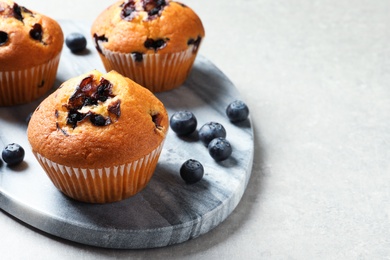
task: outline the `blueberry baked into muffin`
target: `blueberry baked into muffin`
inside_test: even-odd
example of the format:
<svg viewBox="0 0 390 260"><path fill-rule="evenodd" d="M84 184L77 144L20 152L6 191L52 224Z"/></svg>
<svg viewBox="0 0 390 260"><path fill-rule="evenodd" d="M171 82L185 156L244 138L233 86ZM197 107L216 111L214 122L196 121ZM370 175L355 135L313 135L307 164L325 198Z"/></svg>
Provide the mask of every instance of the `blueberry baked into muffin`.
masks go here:
<svg viewBox="0 0 390 260"><path fill-rule="evenodd" d="M114 71L104 74L95 70L71 79L65 82L41 103L34 112L29 123L27 131L28 137L33 153L55 186L66 195L80 201L95 203L104 203L122 200L136 194L146 186L153 174L158 161L169 126L167 112L164 106L150 91L131 80Z"/></svg>
<svg viewBox="0 0 390 260"><path fill-rule="evenodd" d="M64 38L61 28L56 21L42 14L35 12L12 1L6 0L0 0L0 106L8 106L30 102L44 95L53 85L55 80L61 52L63 46Z"/></svg>
<svg viewBox="0 0 390 260"><path fill-rule="evenodd" d="M122 0L115 3L102 12L93 23L91 33L100 56L107 71L115 70L154 92L166 91L180 86L187 78L197 54L201 43L205 36L205 32L201 20L191 8L181 3L168 0Z"/></svg>

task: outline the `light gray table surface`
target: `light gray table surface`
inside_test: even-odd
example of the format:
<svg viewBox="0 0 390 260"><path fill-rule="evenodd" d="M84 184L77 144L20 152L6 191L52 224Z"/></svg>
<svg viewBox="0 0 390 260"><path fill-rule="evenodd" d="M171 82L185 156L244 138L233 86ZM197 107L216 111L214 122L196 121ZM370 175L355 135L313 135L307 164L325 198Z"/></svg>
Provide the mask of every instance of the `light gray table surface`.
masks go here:
<svg viewBox="0 0 390 260"><path fill-rule="evenodd" d="M207 36L199 52L217 66L235 85L250 108L255 140L254 162L251 178L241 201L231 215L222 223L208 233L185 243L163 248L142 250L117 250L96 248L71 242L48 235L26 225L5 213L0 211L0 259L97 259L117 258L132 259L390 259L390 44L390 1L377 0L277 1L260 0L256 1L181 1L192 7L203 20ZM58 1L20 0L19 4L59 19L92 21L111 1L76 0Z"/></svg>

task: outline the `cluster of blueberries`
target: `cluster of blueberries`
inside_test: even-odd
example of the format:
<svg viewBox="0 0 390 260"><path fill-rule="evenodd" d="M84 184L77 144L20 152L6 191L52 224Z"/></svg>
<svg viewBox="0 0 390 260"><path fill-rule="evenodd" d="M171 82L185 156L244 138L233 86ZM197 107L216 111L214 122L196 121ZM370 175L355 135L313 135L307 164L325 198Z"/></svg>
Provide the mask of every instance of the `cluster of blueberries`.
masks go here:
<svg viewBox="0 0 390 260"><path fill-rule="evenodd" d="M12 144L9 144L3 149L2 154L2 158L5 163L9 166L14 166L20 163L24 160L25 152L23 148L23 147L18 144L14 143L10 143ZM0 159L0 164L1 166L2 162Z"/></svg>
<svg viewBox="0 0 390 260"><path fill-rule="evenodd" d="M198 132L200 141L206 146L211 157L216 161L223 161L230 157L232 153L232 147L230 143L226 138L226 130L220 123L214 122L208 122L201 127ZM173 114L170 119L170 127L178 136L187 136L193 133L197 127L197 120L194 114L188 111L178 111ZM186 183L191 184L198 182L203 178L204 172L203 166L198 160L190 159L183 163L180 169L180 174L182 178ZM226 109L226 114L231 122L235 123L243 121L247 119L249 114L249 110L246 104L240 100L236 100L229 104ZM65 42L67 46L74 54L82 51L86 48L87 42L85 37L79 33L70 33L67 37Z"/></svg>
<svg viewBox="0 0 390 260"><path fill-rule="evenodd" d="M199 140L206 146L211 157L216 161L222 161L228 159L232 153L232 147L230 143L226 138L226 131L223 125L217 122L208 122L201 127L198 132ZM184 110L176 112L170 117L170 127L178 136L187 136L195 132L197 125L197 120L195 116L192 112ZM183 163L180 169L180 174L182 178L186 183L191 184L198 182L203 178L204 172L203 166L198 160L190 159ZM249 117L249 110L246 104L243 101L237 100L229 104L226 109L226 114L231 122L235 123L244 121Z"/></svg>

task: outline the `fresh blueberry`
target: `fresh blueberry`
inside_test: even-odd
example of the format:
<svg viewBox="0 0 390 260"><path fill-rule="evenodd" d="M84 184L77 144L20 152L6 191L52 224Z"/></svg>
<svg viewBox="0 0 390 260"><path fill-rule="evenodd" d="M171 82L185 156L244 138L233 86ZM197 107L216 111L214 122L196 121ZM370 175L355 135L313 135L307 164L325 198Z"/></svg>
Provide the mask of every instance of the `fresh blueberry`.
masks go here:
<svg viewBox="0 0 390 260"><path fill-rule="evenodd" d="M197 124L197 120L193 113L188 111L178 111L173 114L170 119L170 126L171 128L176 134L181 135L188 135L192 133L196 130Z"/></svg>
<svg viewBox="0 0 390 260"><path fill-rule="evenodd" d="M209 122L205 124L199 129L199 139L205 144L203 145L208 146L209 142L215 138L220 137L226 138L226 131L224 127L220 123L214 122Z"/></svg>
<svg viewBox="0 0 390 260"><path fill-rule="evenodd" d="M193 159L188 159L190 160L185 161L181 167L180 170L180 174L183 180L188 184L193 184L199 181L203 178L204 173L204 169L202 164L198 161Z"/></svg>
<svg viewBox="0 0 390 260"><path fill-rule="evenodd" d="M66 38L65 42L67 46L71 51L75 53L83 51L86 47L87 43L87 41L84 35L80 33L70 33Z"/></svg>
<svg viewBox="0 0 390 260"><path fill-rule="evenodd" d="M216 161L222 161L228 158L232 153L232 148L230 143L224 138L221 137L213 139L209 144L208 147L209 155Z"/></svg>
<svg viewBox="0 0 390 260"><path fill-rule="evenodd" d="M249 110L247 106L243 101L237 100L229 104L226 109L226 113L228 117L231 122L239 122L243 121L247 119L249 114Z"/></svg>
<svg viewBox="0 0 390 260"><path fill-rule="evenodd" d="M24 158L25 152L23 148L18 144L14 143L10 143L12 144L9 144L3 149L2 153L2 157L5 162L9 165L16 165L22 162Z"/></svg>

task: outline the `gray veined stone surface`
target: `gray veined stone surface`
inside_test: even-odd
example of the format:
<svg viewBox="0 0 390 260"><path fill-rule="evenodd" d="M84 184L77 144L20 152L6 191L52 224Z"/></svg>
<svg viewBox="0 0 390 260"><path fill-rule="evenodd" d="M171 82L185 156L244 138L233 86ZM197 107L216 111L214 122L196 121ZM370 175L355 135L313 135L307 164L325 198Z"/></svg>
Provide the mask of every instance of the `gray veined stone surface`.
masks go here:
<svg viewBox="0 0 390 260"><path fill-rule="evenodd" d="M116 203L97 205L77 202L66 197L55 188L34 158L27 141L25 120L38 104L39 100L30 104L14 107L0 108L0 149L10 142L16 142L22 145L26 151L25 161L16 168L10 168L4 165L0 167L0 208L26 223L55 236L85 244L110 248L146 248L161 247L186 241L206 233L225 220L238 204L245 190L251 173L253 158L253 131L250 120L238 125L231 124L225 115L225 108L232 101L240 98L238 91L226 76L205 57L198 57L191 73L185 84L176 90L157 94L166 106L170 115L175 111L186 109L192 111L198 119L198 127L209 121L221 122L227 130L227 138L233 146L233 154L228 160L218 163L209 156L206 147L194 138L180 138L170 131L153 178L147 187L141 192L133 197ZM82 55L75 55L64 47L57 77L56 87L69 78L85 73L93 69L104 70L96 51L89 40L87 52ZM188 185L180 178L179 171L181 164L191 158L199 160L205 168L205 175L202 181L194 185ZM88 35L87 25L63 20L61 24L65 33L78 31Z"/></svg>

